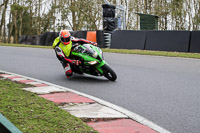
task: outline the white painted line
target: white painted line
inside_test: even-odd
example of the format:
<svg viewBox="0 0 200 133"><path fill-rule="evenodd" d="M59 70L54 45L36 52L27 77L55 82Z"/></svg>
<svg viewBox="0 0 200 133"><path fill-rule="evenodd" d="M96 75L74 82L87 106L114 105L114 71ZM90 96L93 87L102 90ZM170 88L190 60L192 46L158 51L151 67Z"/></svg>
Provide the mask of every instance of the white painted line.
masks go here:
<svg viewBox="0 0 200 133"><path fill-rule="evenodd" d="M1 77L7 78L11 77L15 77L15 75L5 75Z"/></svg>
<svg viewBox="0 0 200 133"><path fill-rule="evenodd" d="M10 80L17 81L28 80L27 78L26 78L15 78L13 79Z"/></svg>
<svg viewBox="0 0 200 133"><path fill-rule="evenodd" d="M38 94L46 94L54 92L66 92L66 90L62 89L52 86L47 86L43 87L35 87L23 88L21 89L25 90Z"/></svg>
<svg viewBox="0 0 200 133"><path fill-rule="evenodd" d="M72 106L70 105L61 106L60 108L61 108L69 112L73 115L80 118L127 118L127 116L121 113L106 106L100 105L102 104L95 103L91 104L87 103L83 104L76 104Z"/></svg>
<svg viewBox="0 0 200 133"><path fill-rule="evenodd" d="M149 120L135 113L123 108L108 102L103 100L87 94L77 91L64 87L57 85L47 82L32 78L24 76L17 74L12 73L0 70L0 72L5 73L11 74L19 76L32 80L39 82L41 82L55 87L63 89L67 91L72 92L77 94L91 99L103 105L111 108L122 113L123 114L140 123L147 126L148 127L160 133L171 133L171 132L161 127Z"/></svg>
<svg viewBox="0 0 200 133"><path fill-rule="evenodd" d="M26 84L36 85L39 84L43 84L39 82L28 82Z"/></svg>

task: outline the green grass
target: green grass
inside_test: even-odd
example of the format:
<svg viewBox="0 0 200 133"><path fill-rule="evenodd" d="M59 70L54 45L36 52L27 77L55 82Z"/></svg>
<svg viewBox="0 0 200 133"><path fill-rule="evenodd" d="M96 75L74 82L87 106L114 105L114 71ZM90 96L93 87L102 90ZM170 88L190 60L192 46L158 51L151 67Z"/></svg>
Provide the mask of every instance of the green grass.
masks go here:
<svg viewBox="0 0 200 133"><path fill-rule="evenodd" d="M119 49L103 49L104 52L120 53L129 54L135 54L146 55L161 56L176 57L192 58L200 59L200 54L198 53L190 53L178 52L174 52L158 51L142 50L135 50Z"/></svg>
<svg viewBox="0 0 200 133"><path fill-rule="evenodd" d="M96 132L95 130L90 127L81 120L80 119L73 116L67 112L59 108L58 107L57 105L52 102L46 100L30 92L19 89L28 86L23 84L13 82L11 81L0 78L0 113L1 113L20 130L23 132L38 133L51 133L58 132L63 133L67 132L76 133L74 132L81 133L87 133Z"/></svg>
<svg viewBox="0 0 200 133"><path fill-rule="evenodd" d="M145 55L162 56L175 57L192 58L200 59L200 54L198 53L192 53L176 52L172 52L158 51L142 50L135 50L119 49L102 49L103 52L119 53L128 54L136 54ZM0 46L10 46L21 47L25 47L42 48L46 48L50 49L53 47L49 46L41 46L33 45L17 44L10 44L0 43Z"/></svg>
<svg viewBox="0 0 200 133"><path fill-rule="evenodd" d="M39 48L43 48L52 49L52 46L47 46L33 45L19 44L13 44L9 43L11 44L4 43L0 43L0 46L7 46L20 47L26 47Z"/></svg>

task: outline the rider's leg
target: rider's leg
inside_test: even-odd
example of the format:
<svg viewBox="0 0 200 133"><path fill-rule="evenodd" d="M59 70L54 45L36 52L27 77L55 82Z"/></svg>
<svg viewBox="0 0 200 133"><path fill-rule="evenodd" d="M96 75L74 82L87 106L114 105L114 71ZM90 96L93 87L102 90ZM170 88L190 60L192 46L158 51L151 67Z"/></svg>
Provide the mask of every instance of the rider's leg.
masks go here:
<svg viewBox="0 0 200 133"><path fill-rule="evenodd" d="M64 67L66 77L69 78L73 75L73 72L72 71L69 63L63 63L62 61L63 69Z"/></svg>
<svg viewBox="0 0 200 133"><path fill-rule="evenodd" d="M70 64L66 62L65 58L64 60L65 55L63 53L61 48L57 47L56 46L55 50L58 60L60 61L65 71L65 74L67 78L70 78L73 74L72 70L71 69Z"/></svg>

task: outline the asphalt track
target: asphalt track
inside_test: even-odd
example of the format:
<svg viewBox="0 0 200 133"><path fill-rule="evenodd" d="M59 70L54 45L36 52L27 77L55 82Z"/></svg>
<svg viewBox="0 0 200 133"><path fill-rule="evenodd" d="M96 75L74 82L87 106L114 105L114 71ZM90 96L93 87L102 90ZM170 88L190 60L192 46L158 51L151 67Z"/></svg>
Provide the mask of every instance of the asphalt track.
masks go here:
<svg viewBox="0 0 200 133"><path fill-rule="evenodd" d="M103 77L96 77L85 75L74 75L70 80L66 79L62 67L56 58L53 50L46 49L10 47L0 46L0 69L6 71L16 73L35 78L63 86L88 94L99 98L125 108L142 116L152 121L162 127L172 132L183 133L198 133L200 129L199 123L200 123L200 81L200 59L194 59L166 57L153 56L137 55L124 54L104 53L104 58L116 72L118 76L118 78L116 82L109 81Z"/></svg>

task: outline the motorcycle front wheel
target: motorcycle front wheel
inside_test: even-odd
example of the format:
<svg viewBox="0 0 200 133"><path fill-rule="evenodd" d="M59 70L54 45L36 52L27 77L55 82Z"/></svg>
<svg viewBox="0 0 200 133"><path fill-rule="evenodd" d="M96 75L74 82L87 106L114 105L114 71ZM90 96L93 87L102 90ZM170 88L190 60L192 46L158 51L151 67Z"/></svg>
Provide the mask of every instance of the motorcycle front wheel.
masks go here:
<svg viewBox="0 0 200 133"><path fill-rule="evenodd" d="M115 81L117 79L117 75L116 74L112 69L113 68L110 68L106 63L103 67L102 65L103 74L106 78L112 81Z"/></svg>

